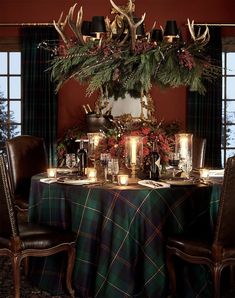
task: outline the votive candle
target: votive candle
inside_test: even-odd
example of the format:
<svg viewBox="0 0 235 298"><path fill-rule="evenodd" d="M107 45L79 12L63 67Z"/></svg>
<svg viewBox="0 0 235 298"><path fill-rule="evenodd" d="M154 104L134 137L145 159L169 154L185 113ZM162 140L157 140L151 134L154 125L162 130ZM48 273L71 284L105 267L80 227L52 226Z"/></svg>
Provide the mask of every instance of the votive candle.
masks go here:
<svg viewBox="0 0 235 298"><path fill-rule="evenodd" d="M96 180L97 182L97 170L94 168L88 168L87 171L87 178L90 180L95 182Z"/></svg>
<svg viewBox="0 0 235 298"><path fill-rule="evenodd" d="M125 175L121 174L117 176L118 182L119 185L124 186L128 185L128 175Z"/></svg>
<svg viewBox="0 0 235 298"><path fill-rule="evenodd" d="M55 178L57 173L56 168L48 168L47 171L47 176L50 178Z"/></svg>
<svg viewBox="0 0 235 298"><path fill-rule="evenodd" d="M200 169L200 178L204 179L208 179L209 175L209 169Z"/></svg>

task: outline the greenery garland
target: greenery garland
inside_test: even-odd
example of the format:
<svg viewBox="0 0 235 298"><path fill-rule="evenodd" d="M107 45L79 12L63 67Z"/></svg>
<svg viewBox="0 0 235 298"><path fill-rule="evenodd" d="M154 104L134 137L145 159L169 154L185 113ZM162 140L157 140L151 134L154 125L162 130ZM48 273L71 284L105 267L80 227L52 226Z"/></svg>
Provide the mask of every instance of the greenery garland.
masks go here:
<svg viewBox="0 0 235 298"><path fill-rule="evenodd" d="M203 80L211 80L220 74L220 68L216 64L212 64L203 44L193 41L187 44L179 40L171 43L164 41L157 43L141 39L136 42L134 52L130 51L129 47L126 45L121 46L113 42L111 43L105 40L101 42L97 40L91 40L83 45L77 45L75 44L67 49L63 46L60 46L60 55L54 57L51 66L51 74L52 78L57 84L57 91L65 81L73 78L82 83L88 83L87 96L98 90L106 86L108 93L116 98L120 96L124 96L125 92L132 94L140 95L142 90L143 94L148 94L153 84L163 87L169 87L173 88L181 86L185 86L204 95L205 91ZM61 56L61 48L63 53Z"/></svg>

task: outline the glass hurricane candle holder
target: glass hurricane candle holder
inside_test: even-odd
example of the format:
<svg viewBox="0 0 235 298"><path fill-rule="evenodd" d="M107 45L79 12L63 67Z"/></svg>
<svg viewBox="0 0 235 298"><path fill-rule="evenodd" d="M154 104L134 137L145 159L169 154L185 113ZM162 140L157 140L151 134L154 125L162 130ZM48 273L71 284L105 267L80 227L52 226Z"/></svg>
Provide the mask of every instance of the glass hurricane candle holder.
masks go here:
<svg viewBox="0 0 235 298"><path fill-rule="evenodd" d="M192 158L193 150L192 152L193 144L193 134L185 133L175 134L175 151L177 154L178 152L180 156L179 169L180 167L185 174L186 174L187 178L189 178L189 175L192 169Z"/></svg>
<svg viewBox="0 0 235 298"><path fill-rule="evenodd" d="M127 168L131 169L131 175L130 182L137 182L136 170L140 168L142 164L143 154L143 138L139 136L126 136L125 139L125 164Z"/></svg>

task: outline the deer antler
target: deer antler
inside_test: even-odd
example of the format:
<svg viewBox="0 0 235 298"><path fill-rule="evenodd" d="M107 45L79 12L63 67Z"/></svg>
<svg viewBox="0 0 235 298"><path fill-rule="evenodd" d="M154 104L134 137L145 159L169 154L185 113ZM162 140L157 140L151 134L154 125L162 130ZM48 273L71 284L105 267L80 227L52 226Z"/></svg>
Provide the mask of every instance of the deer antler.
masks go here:
<svg viewBox="0 0 235 298"><path fill-rule="evenodd" d="M190 24L190 20L188 18L187 20L188 26L190 34L192 38L195 42L200 42L198 43L204 44L208 43L208 42L210 38L209 29L207 25L206 28L203 34L200 35L200 30L199 30L197 35L195 34L194 25L194 19Z"/></svg>
<svg viewBox="0 0 235 298"><path fill-rule="evenodd" d="M65 32L63 32L68 20L68 16L66 16L65 21L63 23L61 22L63 17L63 12L62 12L59 19L57 23L56 22L54 19L53 23L55 28L61 37L67 48L68 48L70 44L64 33Z"/></svg>
<svg viewBox="0 0 235 298"><path fill-rule="evenodd" d="M133 52L135 48L136 36L136 30L139 25L144 21L145 17L146 14L144 12L144 14L141 18L137 23L134 23L130 16L122 9L115 4L112 0L110 0L111 5L115 8L115 10L126 18L129 24L130 29L131 41L131 49ZM133 6L133 4L131 0L129 1L129 5L128 7L132 8Z"/></svg>
<svg viewBox="0 0 235 298"><path fill-rule="evenodd" d="M156 22L155 20L150 31L146 32L147 40L148 42L150 39L151 35L151 31L155 28L156 24Z"/></svg>
<svg viewBox="0 0 235 298"><path fill-rule="evenodd" d="M73 20L73 16L75 8L77 4L77 2L75 5L70 8L68 15L68 23L70 27L74 33L79 43L79 44L83 45L85 44L82 33L81 34L81 29L83 14L83 10L81 5L80 9L77 14L77 17L76 24Z"/></svg>

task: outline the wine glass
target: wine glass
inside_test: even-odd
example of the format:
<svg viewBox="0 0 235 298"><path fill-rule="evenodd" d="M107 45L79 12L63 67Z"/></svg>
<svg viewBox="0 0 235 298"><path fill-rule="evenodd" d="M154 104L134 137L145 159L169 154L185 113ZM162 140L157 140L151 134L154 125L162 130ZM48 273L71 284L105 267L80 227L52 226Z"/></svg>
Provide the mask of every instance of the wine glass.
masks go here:
<svg viewBox="0 0 235 298"><path fill-rule="evenodd" d="M107 179L108 171L108 162L111 158L110 155L110 153L101 153L100 156L100 162L103 169L103 177L102 177L104 180L105 181L109 180Z"/></svg>
<svg viewBox="0 0 235 298"><path fill-rule="evenodd" d="M76 157L75 153L67 153L66 156L66 165L70 170L72 173L72 169L77 165Z"/></svg>
<svg viewBox="0 0 235 298"><path fill-rule="evenodd" d="M112 158L112 159L108 161L108 172L112 177L112 181L113 183L117 182L117 179L116 178L119 172L119 162L117 158Z"/></svg>
<svg viewBox="0 0 235 298"><path fill-rule="evenodd" d="M93 164L94 167L95 163L97 152L96 153L98 147L101 140L104 136L103 133L98 132L94 132L92 133L88 133L88 155L89 161L90 159Z"/></svg>
<svg viewBox="0 0 235 298"><path fill-rule="evenodd" d="M180 154L177 152L171 152L169 155L169 165L173 167L172 176L175 177L176 171L178 168L180 160Z"/></svg>

